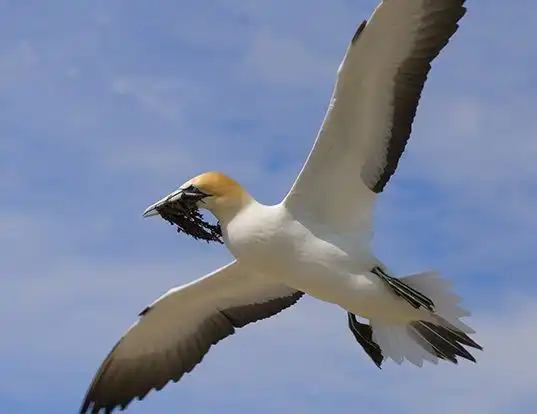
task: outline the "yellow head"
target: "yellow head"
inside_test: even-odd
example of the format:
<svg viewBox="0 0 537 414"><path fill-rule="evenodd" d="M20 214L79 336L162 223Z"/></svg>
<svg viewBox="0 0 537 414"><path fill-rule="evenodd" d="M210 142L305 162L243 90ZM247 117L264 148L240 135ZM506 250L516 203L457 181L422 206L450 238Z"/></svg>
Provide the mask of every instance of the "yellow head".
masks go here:
<svg viewBox="0 0 537 414"><path fill-rule="evenodd" d="M230 219L236 214L248 203L253 199L248 193L237 181L219 172L205 172L191 179L179 188L184 188L193 187L207 196L197 202L198 208L204 208L212 212L215 216L221 220Z"/></svg>
<svg viewBox="0 0 537 414"><path fill-rule="evenodd" d="M172 201L178 197L186 199L190 197L195 199L197 207L206 209L213 213L219 220L225 222L230 220L247 204L253 199L248 193L238 182L227 176L218 172L206 172L195 177L189 180L179 187L179 189L162 200Z"/></svg>
<svg viewBox="0 0 537 414"><path fill-rule="evenodd" d="M205 172L191 179L181 186L181 188L187 187L191 185L195 186L199 190L213 198L215 202L234 201L242 200L247 194L241 185L233 179L219 172Z"/></svg>

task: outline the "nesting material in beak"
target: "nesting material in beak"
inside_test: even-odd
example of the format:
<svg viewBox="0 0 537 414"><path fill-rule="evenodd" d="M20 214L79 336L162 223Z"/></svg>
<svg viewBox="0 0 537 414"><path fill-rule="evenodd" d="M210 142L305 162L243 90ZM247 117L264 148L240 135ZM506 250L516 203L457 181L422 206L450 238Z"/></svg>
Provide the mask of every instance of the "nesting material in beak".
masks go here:
<svg viewBox="0 0 537 414"><path fill-rule="evenodd" d="M195 202L195 198L190 197L186 192L179 191L171 194L148 208L144 213L144 217L159 215L171 224L177 226L177 232L186 234L198 240L204 240L208 242L215 242L223 244L222 232L219 224L212 224L205 221Z"/></svg>

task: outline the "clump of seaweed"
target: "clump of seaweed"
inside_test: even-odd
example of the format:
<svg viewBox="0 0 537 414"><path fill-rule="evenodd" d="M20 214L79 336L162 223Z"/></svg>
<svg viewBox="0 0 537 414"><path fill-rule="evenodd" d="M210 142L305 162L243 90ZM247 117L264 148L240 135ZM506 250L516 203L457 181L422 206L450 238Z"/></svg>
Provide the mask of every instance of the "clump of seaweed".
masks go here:
<svg viewBox="0 0 537 414"><path fill-rule="evenodd" d="M195 205L191 206L186 206L178 202L174 202L165 204L156 209L162 218L171 224L177 226L177 232L186 234L198 240L204 240L207 242L215 242L223 244L222 232L219 224L212 224L204 220L203 216L199 210Z"/></svg>

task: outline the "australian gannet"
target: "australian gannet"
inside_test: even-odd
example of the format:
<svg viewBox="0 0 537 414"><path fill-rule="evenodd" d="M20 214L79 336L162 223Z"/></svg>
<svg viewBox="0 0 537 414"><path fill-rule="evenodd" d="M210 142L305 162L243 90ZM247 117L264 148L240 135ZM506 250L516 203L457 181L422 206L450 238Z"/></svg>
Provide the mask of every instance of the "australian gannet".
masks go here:
<svg viewBox="0 0 537 414"><path fill-rule="evenodd" d="M425 360L435 363L440 359L456 363L458 357L476 361L465 347L482 348L467 335L475 332L460 319L470 314L458 306L460 298L450 291L450 284L433 271L397 278L371 251L372 215L377 194L381 193L395 170L408 140L419 99L431 63L458 28L458 22L465 13L464 0L383 0L368 21L361 24L352 39L340 66L329 107L311 152L291 190L279 204L269 206L259 203L236 181L216 171L196 176L146 210L144 216L163 214L164 209L180 212L187 207L208 210L219 220L222 239L236 260L197 280L172 289L142 311L137 322L127 331L108 355L92 381L80 412L111 412L117 407L123 409L135 398L142 399L152 389L161 389L170 381L177 381L200 362L211 346L248 324L274 315L294 304L305 294L345 309L349 327L358 342L378 367L387 357L400 364L405 359L420 367Z"/></svg>

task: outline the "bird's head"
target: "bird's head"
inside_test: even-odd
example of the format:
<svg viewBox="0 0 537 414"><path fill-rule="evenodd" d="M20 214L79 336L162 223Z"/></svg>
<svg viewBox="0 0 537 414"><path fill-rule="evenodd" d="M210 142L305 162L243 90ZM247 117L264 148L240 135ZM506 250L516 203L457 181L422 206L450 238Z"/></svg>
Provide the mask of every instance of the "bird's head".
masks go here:
<svg viewBox="0 0 537 414"><path fill-rule="evenodd" d="M177 224L172 216L179 218L188 217L189 214L197 212L198 209L206 209L216 216L219 221L224 224L228 222L249 203L252 199L248 193L238 182L227 176L218 172L206 172L195 177L187 181L176 190L147 208L144 213L144 217L160 215L167 220L169 219L165 216L172 217L171 221Z"/></svg>
<svg viewBox="0 0 537 414"><path fill-rule="evenodd" d="M181 186L188 193L192 193L198 208L202 208L207 210L214 214L220 221L227 221L234 217L245 205L251 201L251 197L245 189L235 180L219 172L206 172L191 179Z"/></svg>

